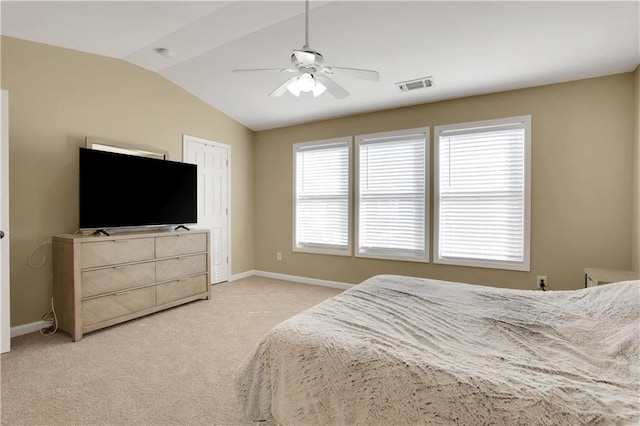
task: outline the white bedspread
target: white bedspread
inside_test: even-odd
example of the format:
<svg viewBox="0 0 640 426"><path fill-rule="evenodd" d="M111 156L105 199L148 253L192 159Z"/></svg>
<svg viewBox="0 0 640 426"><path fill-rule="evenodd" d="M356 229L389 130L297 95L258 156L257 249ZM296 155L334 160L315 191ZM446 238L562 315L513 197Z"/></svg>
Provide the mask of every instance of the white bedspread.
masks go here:
<svg viewBox="0 0 640 426"><path fill-rule="evenodd" d="M523 291L396 276L377 276L278 325L268 333L236 374L237 390L243 415L248 421L268 420L284 425L337 424L404 425L412 424L513 425L639 424L640 418L640 281L625 282L574 291Z"/></svg>

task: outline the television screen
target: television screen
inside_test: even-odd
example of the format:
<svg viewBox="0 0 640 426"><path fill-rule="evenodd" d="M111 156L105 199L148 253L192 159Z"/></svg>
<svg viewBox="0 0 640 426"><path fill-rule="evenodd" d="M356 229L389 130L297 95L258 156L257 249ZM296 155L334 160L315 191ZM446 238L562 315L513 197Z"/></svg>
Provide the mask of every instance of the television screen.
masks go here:
<svg viewBox="0 0 640 426"><path fill-rule="evenodd" d="M80 171L79 175L80 191L80 229L102 229L106 228L161 225L180 225L197 223L197 166L192 164L120 154L84 148L80 148Z"/></svg>

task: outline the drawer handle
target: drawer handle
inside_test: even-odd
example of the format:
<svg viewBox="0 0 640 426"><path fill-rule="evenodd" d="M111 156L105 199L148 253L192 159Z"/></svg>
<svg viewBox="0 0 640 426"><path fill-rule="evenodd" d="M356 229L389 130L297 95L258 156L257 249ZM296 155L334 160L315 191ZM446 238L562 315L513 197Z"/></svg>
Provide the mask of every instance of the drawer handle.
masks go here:
<svg viewBox="0 0 640 426"><path fill-rule="evenodd" d="M116 293L115 292L115 296L118 296L125 295L132 292L134 290L126 290L128 291L124 291Z"/></svg>

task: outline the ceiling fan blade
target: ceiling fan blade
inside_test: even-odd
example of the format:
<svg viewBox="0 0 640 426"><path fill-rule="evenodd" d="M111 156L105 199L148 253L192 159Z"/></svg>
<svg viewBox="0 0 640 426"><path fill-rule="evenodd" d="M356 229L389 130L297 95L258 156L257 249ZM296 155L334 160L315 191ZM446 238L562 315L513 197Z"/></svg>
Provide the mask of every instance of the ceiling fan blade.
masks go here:
<svg viewBox="0 0 640 426"><path fill-rule="evenodd" d="M335 74L342 74L357 78L376 82L379 81L379 72L372 70L362 69L342 67L330 66L326 66L325 69L330 74L334 73L331 71L335 71Z"/></svg>
<svg viewBox="0 0 640 426"><path fill-rule="evenodd" d="M280 68L256 68L252 69L235 69L231 71L234 72L239 73L246 72L267 71L291 72L298 72L298 70L296 69Z"/></svg>
<svg viewBox="0 0 640 426"><path fill-rule="evenodd" d="M317 80L326 86L328 92L338 99L343 99L350 95L348 91L338 84L329 78L323 75L316 75Z"/></svg>
<svg viewBox="0 0 640 426"><path fill-rule="evenodd" d="M317 56L313 53L302 50L295 50L294 48L293 52L298 62L302 63L302 64L311 66L315 63L316 57Z"/></svg>
<svg viewBox="0 0 640 426"><path fill-rule="evenodd" d="M295 76L288 79L280 85L270 93L269 94L270 97L277 97L281 96L287 91L287 87L289 83L298 78L298 76Z"/></svg>

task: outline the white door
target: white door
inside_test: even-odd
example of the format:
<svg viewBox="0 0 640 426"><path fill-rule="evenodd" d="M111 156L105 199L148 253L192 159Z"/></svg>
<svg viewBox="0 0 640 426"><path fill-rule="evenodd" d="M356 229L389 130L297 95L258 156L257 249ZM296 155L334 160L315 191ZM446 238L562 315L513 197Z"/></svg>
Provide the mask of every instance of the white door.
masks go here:
<svg viewBox="0 0 640 426"><path fill-rule="evenodd" d="M198 228L210 229L211 277L212 284L221 282L228 281L230 268L230 248L229 181L229 168L230 146L191 136L183 135L183 161L198 165Z"/></svg>
<svg viewBox="0 0 640 426"><path fill-rule="evenodd" d="M8 160L8 92L2 89L1 96L1 130L0 145L0 353L10 352L10 319L9 246L9 178L8 169L9 165Z"/></svg>

